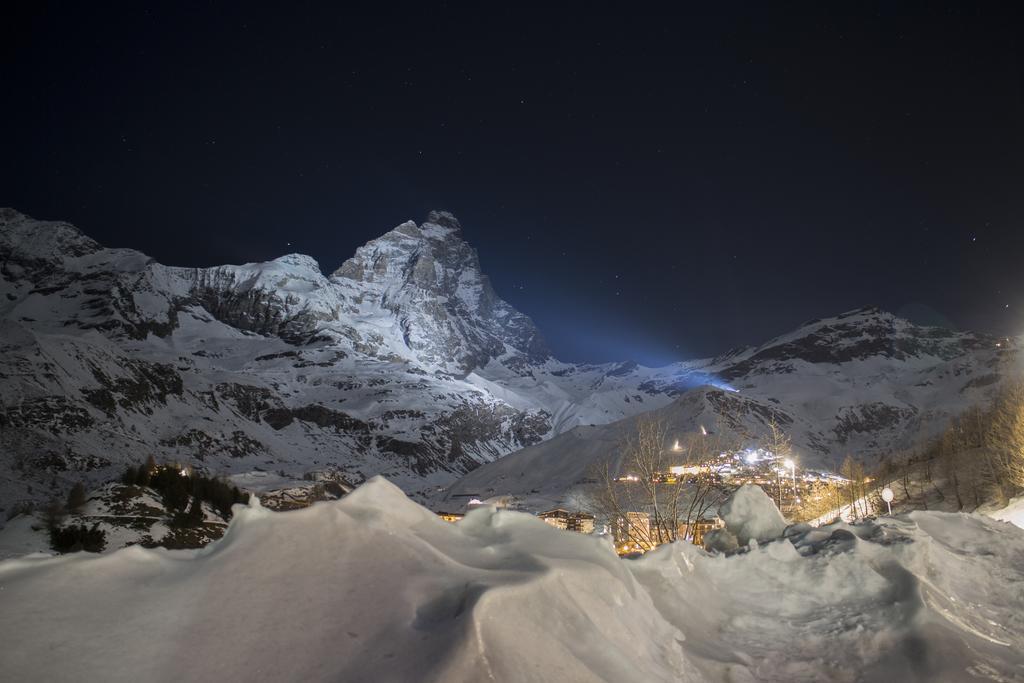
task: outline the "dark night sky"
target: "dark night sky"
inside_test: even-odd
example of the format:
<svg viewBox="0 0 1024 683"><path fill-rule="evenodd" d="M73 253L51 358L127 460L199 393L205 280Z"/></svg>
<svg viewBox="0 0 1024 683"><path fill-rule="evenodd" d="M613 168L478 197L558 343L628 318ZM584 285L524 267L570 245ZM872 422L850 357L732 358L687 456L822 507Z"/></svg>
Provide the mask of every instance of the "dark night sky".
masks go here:
<svg viewBox="0 0 1024 683"><path fill-rule="evenodd" d="M0 51L4 160L0 167L0 202L40 218L69 220L106 245L135 247L170 265L198 265L265 260L294 250L315 256L329 273L364 242L436 206L458 214L499 294L535 319L560 357L570 360L635 359L650 363L719 352L784 332L802 321L872 303L925 320L1001 333L1024 333L1024 15L1010 3L825 3L775 5L737 2L668 10L618 3L615 12L599 13L592 3L541 10L419 5L415 10L358 8L257 10L207 2L189 9L104 8L35 4L18 17L7 11Z"/></svg>

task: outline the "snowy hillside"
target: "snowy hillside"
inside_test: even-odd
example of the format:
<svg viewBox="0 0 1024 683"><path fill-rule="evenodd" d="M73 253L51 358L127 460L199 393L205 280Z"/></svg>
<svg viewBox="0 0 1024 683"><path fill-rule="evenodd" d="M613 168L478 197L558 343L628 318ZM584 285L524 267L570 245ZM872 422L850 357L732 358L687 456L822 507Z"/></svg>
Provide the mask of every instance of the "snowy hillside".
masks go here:
<svg viewBox="0 0 1024 683"><path fill-rule="evenodd" d="M480 508L455 525L442 521L383 480L374 480L340 501L282 514L252 506L238 509L224 538L204 549L172 551L134 547L104 556L31 557L0 562L0 668L13 680L169 680L438 681L914 681L1015 680L1024 666L1024 598L1016 588L1024 579L1024 530L978 516L919 512L855 526L791 527L786 536L734 555L711 555L689 544L670 544L635 561L619 560L605 539L558 530L530 515Z"/></svg>
<svg viewBox="0 0 1024 683"><path fill-rule="evenodd" d="M380 473L421 498L485 463L576 428L606 424L667 406L696 388L702 406L678 425L691 430L705 420L731 424L754 435L772 414L791 429L804 457L827 464L846 451L870 456L940 427L950 415L986 398L1008 371L1017 372L1018 345L972 334L918 327L870 308L811 324L756 349L654 369L627 362L583 366L553 359L533 322L497 296L453 215L433 211L423 223L406 222L367 244L328 276L311 257L291 253L266 263L200 268L169 267L129 249L106 249L68 224L37 221L5 208L0 219L0 506L62 494L77 480L94 486L117 476L125 462L152 456L214 473L279 472L298 478L309 469L333 466L354 482Z"/></svg>
<svg viewBox="0 0 1024 683"><path fill-rule="evenodd" d="M116 476L125 461L139 461L151 453L161 460L178 460L212 472L287 471L292 477L331 463L355 481L381 472L410 491L446 483L474 467L577 424L607 422L669 401L663 391L638 385L658 380L664 370L571 365L552 359L532 322L496 296L453 216L435 211L424 224L405 223L361 248L331 276L324 276L312 257L291 254L267 263L199 269L166 267L132 250L105 249L68 224L36 221L8 209L0 213L0 378L0 500L7 504L59 495L82 477L94 485Z"/></svg>
<svg viewBox="0 0 1024 683"><path fill-rule="evenodd" d="M70 512L59 524L63 527L82 525L89 527L96 526L104 535L103 550L92 549L97 552L110 552L131 545L140 544L146 547L160 546L170 548L199 548L222 536L227 524L227 520L208 503L202 503L203 518L185 528L174 523L175 512L167 508L159 493L149 488L130 486L119 483L109 483L89 493L86 503L80 509ZM35 513L16 516L0 531L0 560L35 553L54 554L44 517L44 510Z"/></svg>
<svg viewBox="0 0 1024 683"><path fill-rule="evenodd" d="M434 496L440 505L470 494L482 497L511 495L542 508L566 502L575 488L593 478L596 466L609 461L617 471L623 441L636 434L638 420L651 418L664 424L670 441L708 430L742 446L755 446L773 420L793 439L794 456L802 466L837 470L840 460L849 454L870 462L874 457L924 442L949 424L949 419L972 405L986 405L1000 381L1023 376L1018 340L998 339L917 326L876 309L863 309L826 320L814 321L765 345L677 370L658 388L678 397L670 404L608 424L577 427L477 469ZM685 387L702 377L717 378L720 386ZM673 391L674 381L684 386Z"/></svg>

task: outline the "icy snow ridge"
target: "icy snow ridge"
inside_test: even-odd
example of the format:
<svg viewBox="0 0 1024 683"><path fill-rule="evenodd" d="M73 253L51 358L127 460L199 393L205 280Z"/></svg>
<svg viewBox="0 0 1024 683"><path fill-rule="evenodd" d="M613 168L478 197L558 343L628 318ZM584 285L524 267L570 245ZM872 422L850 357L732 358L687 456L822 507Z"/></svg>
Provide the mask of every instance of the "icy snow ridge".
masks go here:
<svg viewBox="0 0 1024 683"><path fill-rule="evenodd" d="M776 539L734 556L712 555L686 543L666 546L637 561L618 560L606 540L556 530L528 514L482 508L452 526L409 500L393 485L376 478L343 500L289 513L239 508L224 539L198 551L126 549L106 556L31 557L0 562L0 667L13 680L498 681L735 681L1016 680L1024 665L1024 530L970 514L918 513L861 525L793 529L789 539Z"/></svg>

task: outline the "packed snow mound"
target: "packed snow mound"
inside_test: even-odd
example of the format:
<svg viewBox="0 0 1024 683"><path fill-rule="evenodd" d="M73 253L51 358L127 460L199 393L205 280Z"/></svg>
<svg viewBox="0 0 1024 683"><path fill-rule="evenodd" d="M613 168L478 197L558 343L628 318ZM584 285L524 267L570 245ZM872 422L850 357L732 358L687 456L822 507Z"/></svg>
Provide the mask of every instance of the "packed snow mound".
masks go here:
<svg viewBox="0 0 1024 683"><path fill-rule="evenodd" d="M752 539L761 542L782 536L788 524L774 502L758 485L744 484L720 507L719 515L725 523L725 527L736 539L740 545L747 545Z"/></svg>
<svg viewBox="0 0 1024 683"><path fill-rule="evenodd" d="M974 514L916 512L852 526L841 523L816 529L800 524L787 539L780 539L739 554L710 556L693 546L676 544L658 549L631 565L634 575L652 596L659 612L687 636L681 647L711 681L925 681L958 682L974 680L1019 681L1024 667L1024 595L1019 587L1024 576L1024 532Z"/></svg>
<svg viewBox="0 0 1024 683"><path fill-rule="evenodd" d="M726 553L732 552L738 550L739 544L736 536L726 528L719 528L711 531L705 534L703 546L708 550Z"/></svg>
<svg viewBox="0 0 1024 683"><path fill-rule="evenodd" d="M554 529L532 515L481 507L454 525L413 503L387 481L374 479L343 500L279 514L258 507L238 508L225 538L199 551L129 549L103 556L30 557L0 562L0 668L10 680L501 681L733 681L1016 680L1024 665L1024 530L979 516L922 512L855 526L792 527L788 536L730 556L709 554L689 544L670 544L636 561L618 560L607 540Z"/></svg>
<svg viewBox="0 0 1024 683"><path fill-rule="evenodd" d="M989 516L1001 521L1009 522L1019 527L1024 528L1024 494L1011 499L1005 507L990 513Z"/></svg>
<svg viewBox="0 0 1024 683"><path fill-rule="evenodd" d="M225 538L201 551L155 551L132 548L102 557L79 555L50 559L30 558L0 562L0 668L13 680L473 681L591 681L702 680L677 643L684 636L659 616L648 595L603 539L561 532L530 515L478 509L456 527L409 500L392 484L376 478L336 504L320 504L295 512L275 513L259 508L238 508Z"/></svg>

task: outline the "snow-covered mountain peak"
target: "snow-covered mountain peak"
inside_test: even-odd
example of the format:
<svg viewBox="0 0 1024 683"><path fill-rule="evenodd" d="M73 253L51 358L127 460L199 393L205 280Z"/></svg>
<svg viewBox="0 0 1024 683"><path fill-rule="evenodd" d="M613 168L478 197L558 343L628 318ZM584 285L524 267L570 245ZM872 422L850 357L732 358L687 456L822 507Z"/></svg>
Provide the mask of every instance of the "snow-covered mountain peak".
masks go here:
<svg viewBox="0 0 1024 683"><path fill-rule="evenodd" d="M867 307L854 310L832 317L809 321L793 331L744 352L716 359L717 363L729 360L730 367L722 372L726 379L747 374L758 365L785 363L798 360L806 363L839 364L876 359L881 362L939 359L947 361L964 355L973 350L994 347L994 340L984 335L958 332L938 327L921 326L875 307Z"/></svg>
<svg viewBox="0 0 1024 683"><path fill-rule="evenodd" d="M457 218L451 212L440 210L433 210L429 212L425 225L423 226L431 228L441 228L445 231L447 235L458 234L461 236L461 225Z"/></svg>
<svg viewBox="0 0 1024 683"><path fill-rule="evenodd" d="M288 268L294 268L298 272L305 274L311 274L322 275L319 264L316 259L308 255L296 253L284 255L273 260L273 263Z"/></svg>
<svg viewBox="0 0 1024 683"><path fill-rule="evenodd" d="M354 256L343 263L331 276L361 282L381 282L394 285L396 280L412 280L419 286L429 289L442 289L454 274L456 282L465 274L471 279L481 279L479 260L474 249L463 240L459 222L450 212L432 211L421 225L409 219L383 235L358 248Z"/></svg>
<svg viewBox="0 0 1024 683"><path fill-rule="evenodd" d="M366 316L390 315L397 318L405 345L429 364L453 365L455 373L465 373L507 353L540 361L551 355L532 321L499 298L481 268L476 250L463 239L459 221L449 212L432 211L421 225L408 221L357 249L356 253L332 274L332 281L341 286L346 297L356 305L354 311Z"/></svg>
<svg viewBox="0 0 1024 683"><path fill-rule="evenodd" d="M0 208L0 249L5 261L12 257L19 260L57 262L65 258L82 256L94 253L102 249L100 245L69 223L61 222L35 220L11 208Z"/></svg>

